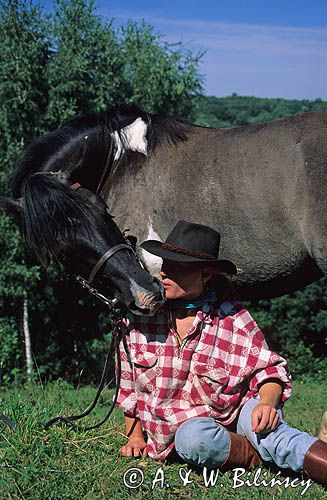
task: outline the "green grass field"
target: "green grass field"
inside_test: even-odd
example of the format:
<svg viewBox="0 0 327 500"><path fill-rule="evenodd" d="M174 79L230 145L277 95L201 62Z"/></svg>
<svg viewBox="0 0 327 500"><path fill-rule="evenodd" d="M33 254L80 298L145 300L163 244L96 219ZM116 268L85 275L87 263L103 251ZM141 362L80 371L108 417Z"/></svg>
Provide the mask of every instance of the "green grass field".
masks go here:
<svg viewBox="0 0 327 500"><path fill-rule="evenodd" d="M216 483L210 487L205 485L203 474L190 469L185 465L159 463L148 458L144 459L121 458L118 451L125 442L123 417L118 408L107 423L100 429L87 432L79 432L60 426L44 431L41 425L56 414L71 414L81 412L93 399L96 390L90 387L74 390L63 381L45 387L13 388L0 392L1 411L11 418L16 424L15 433L0 421L0 466L0 499L125 499L129 497L136 499L152 498L159 499L179 498L184 499L228 499L235 494L240 499L296 498L327 499L327 489L314 483L308 484L307 479L290 471L279 473L278 469L262 467L237 478L233 471L218 475ZM286 418L290 424L315 435L324 406L327 385L311 380L294 382L293 395L284 408ZM91 422L100 419L105 413L112 395L112 390L104 394ZM271 478L278 478L284 484L271 487ZM128 481L137 487L132 488L125 485ZM189 484L183 485L183 480L189 479ZM137 486L143 476L143 485ZM255 481L262 486L252 485ZM264 479L268 485L262 485Z"/></svg>

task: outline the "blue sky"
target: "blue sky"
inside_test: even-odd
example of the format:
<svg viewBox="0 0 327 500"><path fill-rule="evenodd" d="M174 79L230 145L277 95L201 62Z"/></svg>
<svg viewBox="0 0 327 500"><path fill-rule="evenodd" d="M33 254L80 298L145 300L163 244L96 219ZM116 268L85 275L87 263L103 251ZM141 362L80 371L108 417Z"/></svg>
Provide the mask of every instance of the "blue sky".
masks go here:
<svg viewBox="0 0 327 500"><path fill-rule="evenodd" d="M209 95L224 96L236 92L240 95L254 95L260 97L277 97L303 99L327 98L327 0L174 0L159 1L151 0L95 0L99 14L109 18L114 18L116 26L126 23L128 19L139 21L143 19L154 27L170 42L182 41L193 51L206 51L199 70L205 77L205 93ZM43 3L48 10L51 0L44 0Z"/></svg>

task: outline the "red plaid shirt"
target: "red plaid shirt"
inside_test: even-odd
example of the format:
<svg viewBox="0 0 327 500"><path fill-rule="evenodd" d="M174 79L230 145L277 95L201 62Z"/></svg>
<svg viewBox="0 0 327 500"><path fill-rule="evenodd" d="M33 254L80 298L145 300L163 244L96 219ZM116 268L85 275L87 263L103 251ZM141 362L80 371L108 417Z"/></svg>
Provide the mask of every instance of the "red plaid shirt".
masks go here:
<svg viewBox="0 0 327 500"><path fill-rule="evenodd" d="M264 381L273 378L281 380L283 384L282 403L291 396L291 379L285 359L274 352L270 351L261 331L247 310L237 301L204 306L203 311L198 311L192 327L180 347L171 319L171 313L166 305L153 317L134 317L123 321L123 333L125 341L120 343L121 366L122 368L119 394L116 406L121 407L126 416L139 418L148 437L147 445L149 457L162 460L167 457L174 445L174 435L179 425L193 417L212 417L218 422L226 426L236 418L241 408L248 399L258 395L258 385Z"/></svg>

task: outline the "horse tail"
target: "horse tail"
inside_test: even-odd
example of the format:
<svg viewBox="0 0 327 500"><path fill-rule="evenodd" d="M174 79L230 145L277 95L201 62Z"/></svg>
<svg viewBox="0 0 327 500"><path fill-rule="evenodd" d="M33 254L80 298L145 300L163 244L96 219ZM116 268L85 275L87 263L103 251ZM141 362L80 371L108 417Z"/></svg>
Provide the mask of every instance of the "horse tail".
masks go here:
<svg viewBox="0 0 327 500"><path fill-rule="evenodd" d="M34 174L24 183L23 194L23 206L21 212L21 231L28 248L41 264L45 266L49 265L52 256L58 260L63 257L63 248L69 237L69 242L74 236L74 227L78 223L82 229L90 234L90 218L91 208L87 201L78 193L49 175Z"/></svg>

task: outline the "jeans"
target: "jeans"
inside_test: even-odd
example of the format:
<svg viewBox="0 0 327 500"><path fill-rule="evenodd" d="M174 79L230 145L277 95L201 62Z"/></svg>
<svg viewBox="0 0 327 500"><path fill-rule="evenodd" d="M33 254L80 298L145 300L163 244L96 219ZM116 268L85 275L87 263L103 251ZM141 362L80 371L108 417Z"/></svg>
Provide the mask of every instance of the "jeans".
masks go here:
<svg viewBox="0 0 327 500"><path fill-rule="evenodd" d="M303 470L303 463L306 452L318 438L311 436L305 432L289 426L284 420L282 410L279 406L277 410L280 416L279 423L275 430L257 434L251 430L251 417L253 409L259 402L259 398L252 398L244 404L233 426L225 427L210 417L196 417L184 422L177 430L175 436L175 449L177 453L185 462L198 466L212 468L218 468L228 459L230 439L228 430L232 430L248 439L264 461L276 465L281 468L289 468L298 472Z"/></svg>

